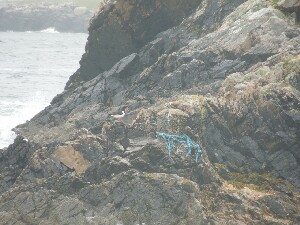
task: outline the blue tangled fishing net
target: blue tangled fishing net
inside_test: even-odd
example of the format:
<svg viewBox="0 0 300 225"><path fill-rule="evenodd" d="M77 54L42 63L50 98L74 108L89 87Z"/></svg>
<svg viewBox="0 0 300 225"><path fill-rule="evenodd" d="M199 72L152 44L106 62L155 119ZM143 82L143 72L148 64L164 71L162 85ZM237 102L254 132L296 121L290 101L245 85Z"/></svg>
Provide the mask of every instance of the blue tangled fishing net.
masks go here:
<svg viewBox="0 0 300 225"><path fill-rule="evenodd" d="M195 149L197 150L195 157L196 162L198 162L199 158L201 157L202 151L199 144L193 142L188 135L185 134L181 135L175 135L164 133L156 132L156 137L164 139L169 155L170 158L171 156L171 154L175 147L175 143L185 143L187 146L187 156L189 156L192 154L192 150Z"/></svg>

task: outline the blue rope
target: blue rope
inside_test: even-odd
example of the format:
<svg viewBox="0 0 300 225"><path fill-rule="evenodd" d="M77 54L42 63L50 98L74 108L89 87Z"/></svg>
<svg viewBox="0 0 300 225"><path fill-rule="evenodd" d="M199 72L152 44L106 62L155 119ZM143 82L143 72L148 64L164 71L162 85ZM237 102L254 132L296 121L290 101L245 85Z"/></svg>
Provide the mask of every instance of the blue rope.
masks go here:
<svg viewBox="0 0 300 225"><path fill-rule="evenodd" d="M195 158L196 162L198 162L198 160L201 156L202 155L202 151L199 144L194 143L190 138L189 136L185 134L181 135L173 135L165 133L156 132L156 137L159 138L163 138L166 144L169 155L169 157L171 157L171 153L173 150L175 146L174 142L183 143L185 143L186 144L188 148L187 152L187 156L190 156L192 152L192 149L197 149L197 152Z"/></svg>

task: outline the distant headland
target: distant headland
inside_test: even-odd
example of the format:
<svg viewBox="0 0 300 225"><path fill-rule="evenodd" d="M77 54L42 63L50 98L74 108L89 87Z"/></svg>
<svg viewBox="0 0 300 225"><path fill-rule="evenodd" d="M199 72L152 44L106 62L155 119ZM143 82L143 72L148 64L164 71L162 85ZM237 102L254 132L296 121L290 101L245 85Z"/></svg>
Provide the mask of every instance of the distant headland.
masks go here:
<svg viewBox="0 0 300 225"><path fill-rule="evenodd" d="M44 30L48 28L53 28L60 32L87 32L90 18L92 17L98 1L72 1L74 2L66 1L56 1L54 0L43 3L32 0L18 0L16 1L2 1L0 4L0 18L1 22L0 27L0 31L35 31Z"/></svg>

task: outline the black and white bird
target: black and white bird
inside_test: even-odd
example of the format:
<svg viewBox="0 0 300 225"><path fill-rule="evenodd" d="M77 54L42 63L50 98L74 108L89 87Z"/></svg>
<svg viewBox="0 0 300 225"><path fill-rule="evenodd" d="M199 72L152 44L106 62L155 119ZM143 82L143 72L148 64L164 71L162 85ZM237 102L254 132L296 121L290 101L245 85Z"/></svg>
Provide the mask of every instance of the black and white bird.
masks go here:
<svg viewBox="0 0 300 225"><path fill-rule="evenodd" d="M128 106L123 106L121 109L121 111L116 113L117 114L109 114L109 117L116 119L120 119L124 117L125 115L125 111L127 107Z"/></svg>

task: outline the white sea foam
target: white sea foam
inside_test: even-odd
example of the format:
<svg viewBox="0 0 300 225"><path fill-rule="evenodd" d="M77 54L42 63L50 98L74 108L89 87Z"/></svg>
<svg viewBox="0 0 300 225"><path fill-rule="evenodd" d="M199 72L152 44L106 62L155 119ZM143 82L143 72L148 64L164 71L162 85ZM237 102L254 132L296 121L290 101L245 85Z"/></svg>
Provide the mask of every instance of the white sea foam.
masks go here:
<svg viewBox="0 0 300 225"><path fill-rule="evenodd" d="M47 106L55 95L62 92L66 82L71 74L75 72L79 65L78 63L84 50L87 34L78 34L58 33L52 28L41 32L0 32L1 41L0 48L1 55L0 68L0 149L6 147L13 142L15 135L11 130L18 125L23 123L30 119Z"/></svg>
<svg viewBox="0 0 300 225"><path fill-rule="evenodd" d="M4 101L0 102L1 111L0 120L1 127L0 128L0 148L5 147L12 143L14 138L15 138L16 134L11 130L18 125L23 123L30 119L39 112L45 108L48 104L48 102L42 93L43 92L36 92L35 95L23 101L16 101L12 102Z"/></svg>
<svg viewBox="0 0 300 225"><path fill-rule="evenodd" d="M40 31L40 32L45 33L59 33L55 28L51 27L46 29Z"/></svg>

